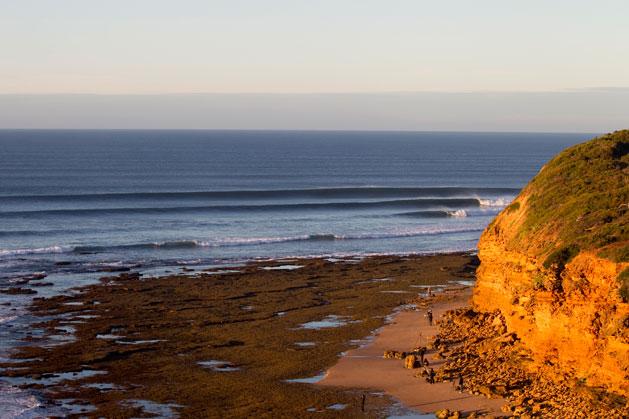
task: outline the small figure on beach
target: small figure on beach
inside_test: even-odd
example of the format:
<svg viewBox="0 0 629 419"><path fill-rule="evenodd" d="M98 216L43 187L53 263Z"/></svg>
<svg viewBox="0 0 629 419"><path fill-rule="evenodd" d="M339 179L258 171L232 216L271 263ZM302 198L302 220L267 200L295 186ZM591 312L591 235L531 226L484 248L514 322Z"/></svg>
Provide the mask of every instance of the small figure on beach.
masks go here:
<svg viewBox="0 0 629 419"><path fill-rule="evenodd" d="M427 312L426 317L427 315L429 325L432 326L433 318L433 314L431 309L430 308Z"/></svg>
<svg viewBox="0 0 629 419"><path fill-rule="evenodd" d="M433 368L430 368L428 375L427 381L431 384L434 384L435 382L435 372Z"/></svg>
<svg viewBox="0 0 629 419"><path fill-rule="evenodd" d="M438 348L441 344L441 338L437 336L434 340L433 343L433 347Z"/></svg>
<svg viewBox="0 0 629 419"><path fill-rule="evenodd" d="M463 392L464 390L464 384L463 377L461 373L459 373L458 378L458 384L456 389L460 392Z"/></svg>
<svg viewBox="0 0 629 419"><path fill-rule="evenodd" d="M420 358L420 364L421 366L425 365L426 359L425 361L425 356L426 348L424 347L420 347L418 351L418 354Z"/></svg>
<svg viewBox="0 0 629 419"><path fill-rule="evenodd" d="M432 292L431 287L428 287L427 290L427 295L428 297L432 297Z"/></svg>

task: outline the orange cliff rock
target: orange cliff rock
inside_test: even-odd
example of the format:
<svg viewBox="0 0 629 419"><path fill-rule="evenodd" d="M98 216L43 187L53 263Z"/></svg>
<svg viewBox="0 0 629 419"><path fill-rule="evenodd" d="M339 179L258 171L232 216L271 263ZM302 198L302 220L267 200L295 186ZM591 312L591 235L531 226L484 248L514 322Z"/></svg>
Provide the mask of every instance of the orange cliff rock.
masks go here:
<svg viewBox="0 0 629 419"><path fill-rule="evenodd" d="M505 317L508 330L517 334L534 355L533 369L543 364L557 365L562 371L593 386L600 386L629 397L629 311L627 278L629 270L629 209L629 131L620 131L567 149L546 165L513 202L484 231L478 244L480 263L472 302L479 311L499 310Z"/></svg>

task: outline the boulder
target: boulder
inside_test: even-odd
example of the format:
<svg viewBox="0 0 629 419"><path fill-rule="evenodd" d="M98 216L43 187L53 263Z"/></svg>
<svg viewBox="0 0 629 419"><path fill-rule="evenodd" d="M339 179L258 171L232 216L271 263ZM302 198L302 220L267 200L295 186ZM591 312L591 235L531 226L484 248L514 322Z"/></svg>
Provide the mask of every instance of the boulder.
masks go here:
<svg viewBox="0 0 629 419"><path fill-rule="evenodd" d="M405 365L404 365L406 369L414 369L419 367L420 361L419 363L419 358L415 355L407 355L405 359Z"/></svg>
<svg viewBox="0 0 629 419"><path fill-rule="evenodd" d="M481 386L478 386L477 391L478 393L487 397L487 398L491 398L492 394L493 394L491 390L488 386L483 385L479 385Z"/></svg>
<svg viewBox="0 0 629 419"><path fill-rule="evenodd" d="M37 291L27 288L16 287L12 287L10 288L4 289L0 289L0 293L11 295L22 295L35 294L38 292Z"/></svg>
<svg viewBox="0 0 629 419"><path fill-rule="evenodd" d="M405 359L408 353L399 351L392 350L384 351L383 358L388 359Z"/></svg>

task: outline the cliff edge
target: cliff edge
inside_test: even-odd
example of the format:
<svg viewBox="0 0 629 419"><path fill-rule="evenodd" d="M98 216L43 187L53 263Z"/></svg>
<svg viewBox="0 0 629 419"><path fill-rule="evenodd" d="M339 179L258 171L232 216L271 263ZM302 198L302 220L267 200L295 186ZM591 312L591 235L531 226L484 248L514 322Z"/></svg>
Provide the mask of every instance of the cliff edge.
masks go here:
<svg viewBox="0 0 629 419"><path fill-rule="evenodd" d="M483 232L478 245L480 262L473 299L476 310L488 312L499 310L505 318L507 329L516 333L526 347L533 352L532 370L541 364L558 366L559 370L592 386L599 386L628 397L629 388L629 129L612 133L566 149L546 164L518 196Z"/></svg>

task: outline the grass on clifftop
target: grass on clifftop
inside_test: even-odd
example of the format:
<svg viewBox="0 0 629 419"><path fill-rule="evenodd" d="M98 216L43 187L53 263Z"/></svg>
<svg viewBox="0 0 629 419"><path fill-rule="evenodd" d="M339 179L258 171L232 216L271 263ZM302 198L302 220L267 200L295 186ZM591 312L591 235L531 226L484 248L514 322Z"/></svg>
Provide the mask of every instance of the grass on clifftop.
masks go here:
<svg viewBox="0 0 629 419"><path fill-rule="evenodd" d="M509 243L513 248L525 248L546 260L545 265L563 265L582 250L594 251L601 257L617 262L629 262L629 129L612 133L566 149L549 162L522 192L521 197L526 197L526 213L517 233ZM509 212L520 211L520 206L517 198L515 203L508 208Z"/></svg>

